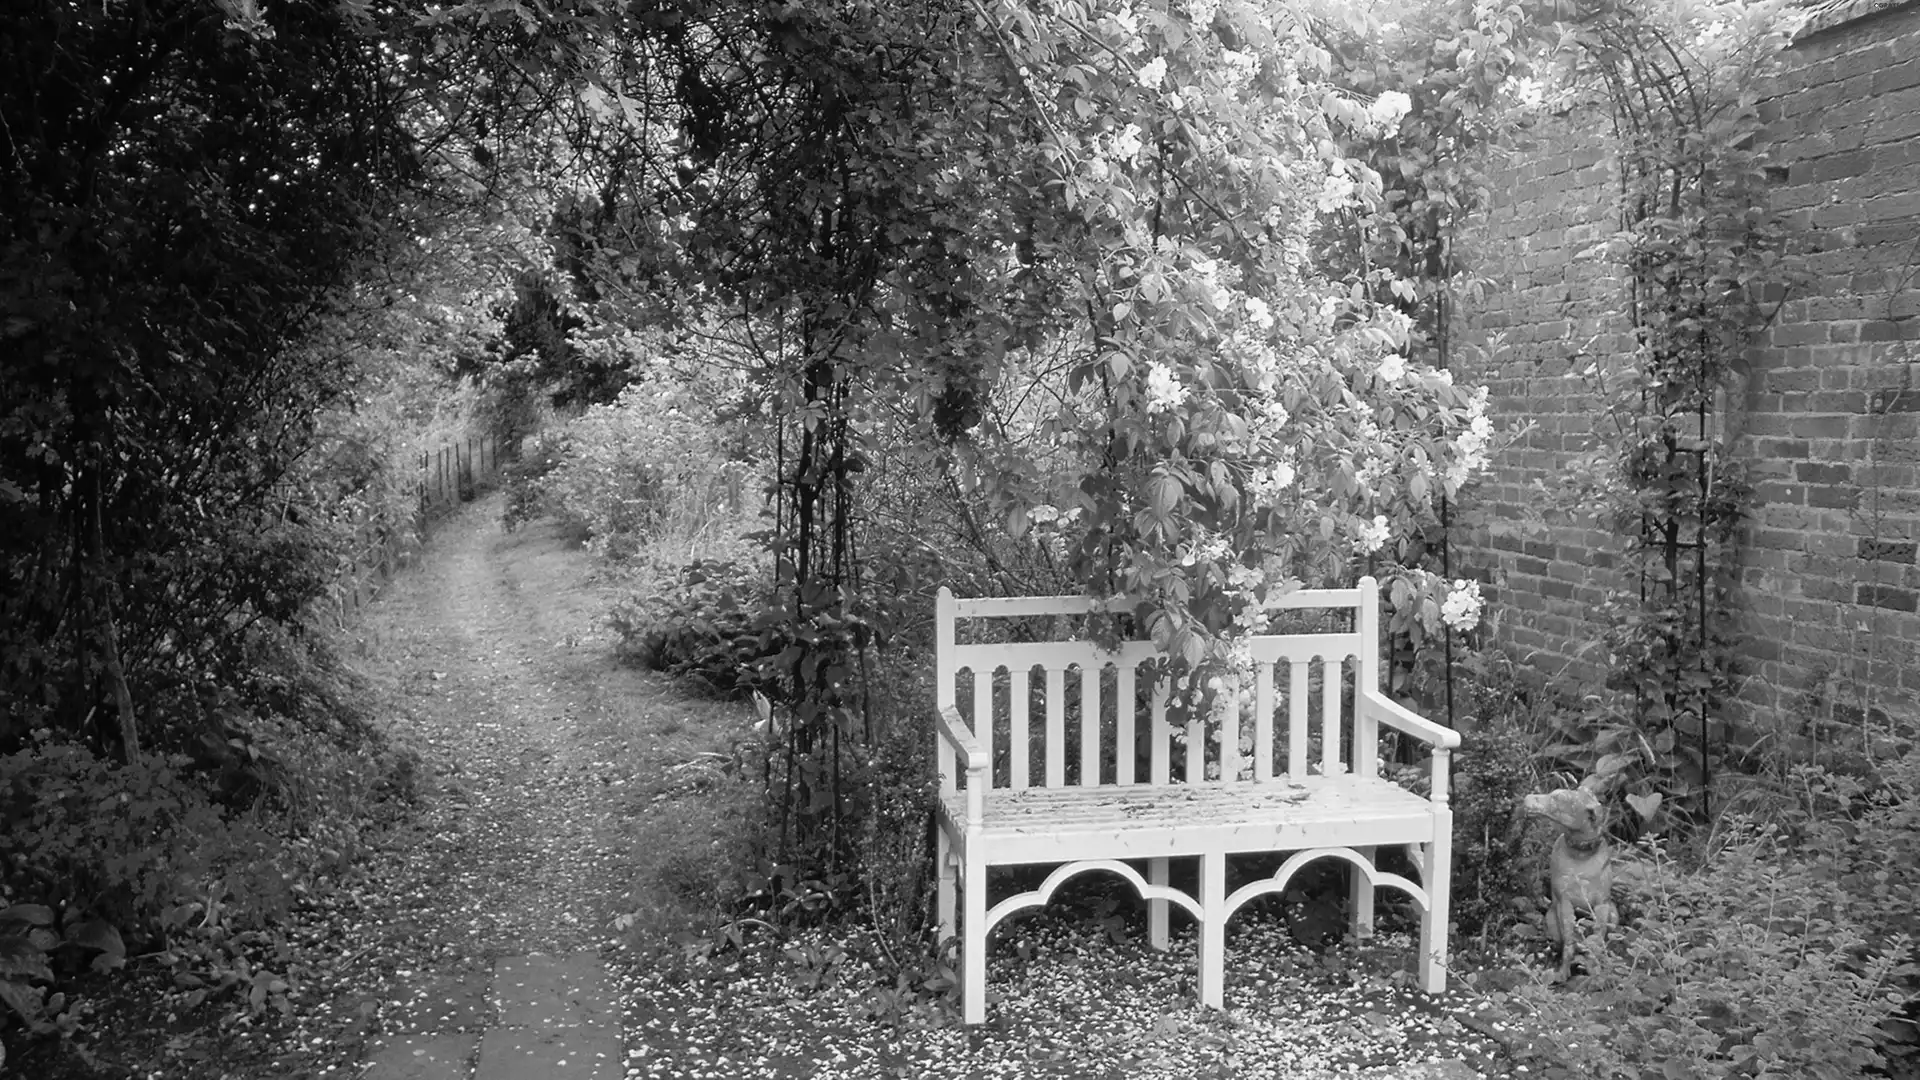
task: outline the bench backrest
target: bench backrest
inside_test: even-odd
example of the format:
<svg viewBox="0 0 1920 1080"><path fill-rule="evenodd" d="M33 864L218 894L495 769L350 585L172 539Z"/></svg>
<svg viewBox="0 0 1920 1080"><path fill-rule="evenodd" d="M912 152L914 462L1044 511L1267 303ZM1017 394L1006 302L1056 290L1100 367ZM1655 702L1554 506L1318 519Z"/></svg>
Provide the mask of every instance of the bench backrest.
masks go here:
<svg viewBox="0 0 1920 1080"><path fill-rule="evenodd" d="M1355 719L1354 688L1378 686L1378 586L1370 576L1351 589L1296 590L1278 605L1288 611L1323 614L1331 629L1254 636L1248 643L1253 669L1227 678L1213 700L1213 738L1199 715L1190 715L1180 731L1169 720L1167 680L1157 674L1165 655L1149 641L1127 641L1109 650L1088 639L1004 641L1007 626L1060 626L1121 605L1073 596L959 599L940 589L937 614L937 704L954 707L991 757L993 788L1146 783L1160 784L1374 771L1378 748L1377 724ZM953 751L942 743L939 766L944 788L955 787Z"/></svg>

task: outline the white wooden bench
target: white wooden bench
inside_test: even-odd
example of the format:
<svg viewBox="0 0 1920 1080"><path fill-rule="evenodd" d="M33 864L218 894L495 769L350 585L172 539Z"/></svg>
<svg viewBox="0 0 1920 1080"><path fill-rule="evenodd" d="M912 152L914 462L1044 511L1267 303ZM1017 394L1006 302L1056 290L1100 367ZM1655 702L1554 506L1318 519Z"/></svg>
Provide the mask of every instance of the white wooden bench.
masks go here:
<svg viewBox="0 0 1920 1080"><path fill-rule="evenodd" d="M1349 906L1355 934L1371 932L1375 887L1399 887L1422 909L1417 980L1428 993L1445 989L1451 826L1447 797L1450 753L1460 736L1390 700L1380 691L1378 586L1370 576L1351 589L1298 590L1284 600L1295 621L1319 620L1337 628L1256 636L1250 641L1253 671L1232 677L1215 702L1216 730L1239 735L1212 739L1196 716L1179 732L1168 721L1166 680L1154 674L1164 657L1151 642L1123 642L1111 651L1069 629L1094 611L1122 608L1081 597L958 599L942 588L937 610L938 915L942 940L953 936L959 895L964 1022L984 1021L987 935L1003 918L1045 903L1065 880L1084 871L1108 871L1128 880L1148 903L1150 945L1167 948L1169 903L1193 915L1199 927L1199 997L1206 1006L1222 1007L1225 925L1238 909L1258 896L1282 892L1301 866L1329 856L1349 862ZM1431 798L1425 798L1377 775L1382 724L1431 746ZM991 866L1059 864L1035 889L988 904L987 881ZM1292 852L1271 875L1226 892L1229 855ZM1375 869L1376 849L1405 844L1422 883ZM1197 896L1169 886L1169 859L1198 859ZM1046 640L1006 641L1014 626Z"/></svg>

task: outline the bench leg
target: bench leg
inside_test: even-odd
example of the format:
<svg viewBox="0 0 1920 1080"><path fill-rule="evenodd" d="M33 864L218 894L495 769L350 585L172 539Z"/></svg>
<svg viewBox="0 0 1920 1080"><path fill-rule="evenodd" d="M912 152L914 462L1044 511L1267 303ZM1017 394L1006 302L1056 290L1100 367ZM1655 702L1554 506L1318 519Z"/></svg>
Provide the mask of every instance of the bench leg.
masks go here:
<svg viewBox="0 0 1920 1080"><path fill-rule="evenodd" d="M1169 903L1164 900L1149 900L1147 905L1148 911L1148 944L1157 951L1165 951L1169 946ZM1166 886L1169 882L1169 860L1165 858L1148 859L1148 883L1157 886Z"/></svg>
<svg viewBox="0 0 1920 1080"><path fill-rule="evenodd" d="M1215 852L1201 856L1199 900L1201 911L1199 934L1199 951L1200 955L1199 990L1202 1005L1216 1009L1223 1008L1224 950L1226 927L1225 853Z"/></svg>
<svg viewBox="0 0 1920 1080"><path fill-rule="evenodd" d="M944 828L936 828L936 914L938 926L936 943L942 943L956 935L956 895L956 869L953 864L951 840Z"/></svg>
<svg viewBox="0 0 1920 1080"><path fill-rule="evenodd" d="M1445 989L1447 976L1451 864L1451 813L1442 809L1436 816L1434 839L1427 845L1422 884L1430 899L1423 917L1420 944L1419 983L1427 993L1442 993Z"/></svg>
<svg viewBox="0 0 1920 1080"><path fill-rule="evenodd" d="M963 1023L971 1025L984 1023L987 943L986 914L987 910L986 868L979 859L967 859L964 866L965 879L962 886L964 904L962 962Z"/></svg>
<svg viewBox="0 0 1920 1080"><path fill-rule="evenodd" d="M1351 935L1356 941L1372 936L1374 924L1374 911L1375 889L1365 873L1358 866L1349 868L1349 911L1351 919ZM1370 846L1353 849L1370 864L1375 863L1377 848Z"/></svg>

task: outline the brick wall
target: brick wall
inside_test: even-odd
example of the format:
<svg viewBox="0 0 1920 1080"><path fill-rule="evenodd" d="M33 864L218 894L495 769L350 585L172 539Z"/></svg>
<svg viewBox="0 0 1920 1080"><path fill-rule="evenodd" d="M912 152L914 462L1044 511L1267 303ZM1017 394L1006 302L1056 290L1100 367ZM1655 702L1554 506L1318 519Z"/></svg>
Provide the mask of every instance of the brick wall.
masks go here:
<svg viewBox="0 0 1920 1080"><path fill-rule="evenodd" d="M1748 386L1725 410L1741 433L1735 447L1756 486L1752 518L1741 537L1744 718L1772 723L1920 716L1920 572L1915 569L1920 526L1920 235L1920 3L1857 0L1831 6L1802 32L1778 73L1759 89L1775 165L1774 206L1786 214L1809 281L1784 301L1775 324L1751 352ZM1579 253L1618 223L1609 119L1595 111L1545 119L1494 179L1495 198L1476 229L1477 258L1501 284L1471 308L1471 326L1491 346L1476 370L1508 423L1533 423L1478 490L1454 537L1460 565L1490 578L1503 611L1498 637L1541 670L1592 676L1602 667L1595 607L1615 580L1609 556L1622 546L1607 530L1547 512L1535 485L1552 484L1599 435L1595 401L1579 372L1595 357L1619 356L1629 338L1605 313L1620 306L1618 272Z"/></svg>

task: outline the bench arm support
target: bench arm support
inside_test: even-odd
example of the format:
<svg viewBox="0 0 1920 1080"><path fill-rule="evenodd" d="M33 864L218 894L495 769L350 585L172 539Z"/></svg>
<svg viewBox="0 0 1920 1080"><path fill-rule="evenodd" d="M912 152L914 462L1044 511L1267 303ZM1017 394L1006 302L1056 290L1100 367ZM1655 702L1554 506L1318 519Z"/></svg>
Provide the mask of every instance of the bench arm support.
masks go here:
<svg viewBox="0 0 1920 1080"><path fill-rule="evenodd" d="M1420 716L1376 690L1362 688L1359 706L1375 719L1431 745L1436 749L1455 749L1461 744L1461 737L1459 733Z"/></svg>
<svg viewBox="0 0 1920 1080"><path fill-rule="evenodd" d="M1448 785L1451 750L1462 744L1459 733L1420 716L1374 689L1360 688L1355 706L1359 713L1427 743L1433 746L1431 796L1433 802L1444 805L1448 800Z"/></svg>
<svg viewBox="0 0 1920 1080"><path fill-rule="evenodd" d="M989 783L988 774L990 757L952 705L939 707L936 716L936 729L939 735L959 757L967 775L966 793L967 813L967 827L978 828L983 822L984 813L983 798Z"/></svg>

